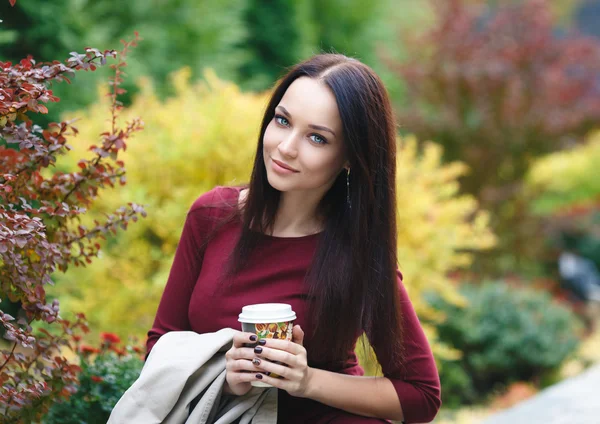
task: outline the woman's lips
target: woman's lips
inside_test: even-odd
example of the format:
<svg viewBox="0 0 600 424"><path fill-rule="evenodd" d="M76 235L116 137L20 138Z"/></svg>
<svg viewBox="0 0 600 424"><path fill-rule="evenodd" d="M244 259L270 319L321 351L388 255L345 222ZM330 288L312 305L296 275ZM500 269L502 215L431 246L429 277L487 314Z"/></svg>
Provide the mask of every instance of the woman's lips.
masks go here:
<svg viewBox="0 0 600 424"><path fill-rule="evenodd" d="M280 173L295 173L300 172L279 161L272 159L273 167L274 170Z"/></svg>

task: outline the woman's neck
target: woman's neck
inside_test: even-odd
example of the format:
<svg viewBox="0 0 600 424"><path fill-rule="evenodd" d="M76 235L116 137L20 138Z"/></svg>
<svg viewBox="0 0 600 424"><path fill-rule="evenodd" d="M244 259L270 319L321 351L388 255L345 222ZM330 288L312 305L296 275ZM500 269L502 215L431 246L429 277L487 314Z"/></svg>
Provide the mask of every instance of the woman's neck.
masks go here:
<svg viewBox="0 0 600 424"><path fill-rule="evenodd" d="M282 192L277 213L273 227L273 235L287 236L290 237L310 235L322 231L323 227L323 220L318 218L317 211L321 197L300 192Z"/></svg>
<svg viewBox="0 0 600 424"><path fill-rule="evenodd" d="M312 202L304 196L300 198L299 193L286 193L282 192L280 199L279 207L274 221L272 233L268 235L283 237L300 237L317 233L322 231L324 227L323 220L317 218L316 210L317 210L318 201L313 200ZM239 202L241 208L248 194L248 189L242 189L239 194Z"/></svg>

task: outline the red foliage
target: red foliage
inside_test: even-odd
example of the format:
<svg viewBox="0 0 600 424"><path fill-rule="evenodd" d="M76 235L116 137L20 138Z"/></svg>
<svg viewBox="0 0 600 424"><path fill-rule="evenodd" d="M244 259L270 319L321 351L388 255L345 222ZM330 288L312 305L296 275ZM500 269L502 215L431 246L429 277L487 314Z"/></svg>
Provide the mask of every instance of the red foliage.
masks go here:
<svg viewBox="0 0 600 424"><path fill-rule="evenodd" d="M115 344L120 343L120 339L116 334L112 333L101 332L100 336L104 343L105 342L111 344Z"/></svg>
<svg viewBox="0 0 600 424"><path fill-rule="evenodd" d="M79 346L79 352L83 354L96 354L100 352L100 349L84 344L83 344Z"/></svg>
<svg viewBox="0 0 600 424"><path fill-rule="evenodd" d="M407 83L409 97L408 108L400 113L401 124L408 129L446 144L454 158L467 161L475 171L469 181L474 191L499 180L512 181L523 174L531 157L558 149L573 139L577 139L589 129L600 122L600 98L597 80L600 70L600 44L596 39L570 34L560 37L555 35L555 21L546 0L527 0L516 5L507 4L496 10L473 6L463 0L449 0L436 4L437 25L423 36L407 44L412 53L410 59L401 64L388 62Z"/></svg>
<svg viewBox="0 0 600 424"><path fill-rule="evenodd" d="M527 213L527 202L521 189L522 180L534 158L566 147L581 141L587 132L600 124L600 87L597 82L600 71L600 41L572 33L556 35L556 22L546 0L526 0L522 2L496 2L499 8L489 9L484 1L476 5L465 0L448 0L434 4L438 19L432 29L417 37L403 36L403 43L409 50L408 58L401 63L388 59L387 64L406 82L407 96L405 106L398 107L399 121L405 130L416 134L420 140L433 140L444 145L446 161L460 160L466 163L472 171L460 180L464 190L477 196L483 206L493 212L493 227L501 237L501 247L519 257L531 257L536 247L529 242L536 239L536 227Z"/></svg>
<svg viewBox="0 0 600 424"><path fill-rule="evenodd" d="M54 165L58 156L69 152L68 138L77 135L77 130L71 122L51 123L46 129L35 124L28 114L47 113L46 104L59 101L46 86L51 82L66 81L78 70L92 71L112 57L117 57L117 52L86 48L84 54L72 53L67 62L38 63L30 56L15 64L0 61L0 292L11 301L21 303L18 319L0 311L0 324L4 327L6 339L13 343L11 350L0 351L0 415L15 422L37 421L57 399L69 396L76 391L78 367L69 363L61 353L61 348L68 347L75 350L81 334L89 331L83 314L78 314L74 323L59 316L59 303L56 298L50 303L46 300L45 286L52 283L51 274L57 271L66 271L69 265L84 266L99 254L100 245L97 241L110 232L114 233L145 212L141 206L130 203L91 228L76 224L97 197L101 189L125 183L125 168L117 156L130 136L144 126L138 118L121 128L116 127L116 119L122 107L116 96L120 93L126 52L140 40L136 37L132 42L125 42L118 63L111 65L116 74L110 82L112 88L111 129L100 135L100 144L90 149L94 157L79 161L79 171L71 173L56 172L49 179L42 176L42 169ZM31 323L38 320L46 324L34 335ZM82 352L95 353L94 348L81 346Z"/></svg>
<svg viewBox="0 0 600 424"><path fill-rule="evenodd" d="M115 346L111 345L109 349L110 350L117 354L119 356L123 356L126 354L126 350L123 348L119 348Z"/></svg>

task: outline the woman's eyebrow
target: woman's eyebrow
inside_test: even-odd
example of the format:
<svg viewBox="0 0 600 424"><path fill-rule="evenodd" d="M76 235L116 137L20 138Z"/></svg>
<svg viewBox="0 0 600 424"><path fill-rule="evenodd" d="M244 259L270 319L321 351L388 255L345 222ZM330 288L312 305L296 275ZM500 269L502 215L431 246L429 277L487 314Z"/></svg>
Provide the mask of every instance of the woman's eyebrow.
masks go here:
<svg viewBox="0 0 600 424"><path fill-rule="evenodd" d="M331 132L329 133L333 134L335 138L336 136L335 132L327 127L318 125L309 124L308 126L311 128L323 131ZM291 119L292 118L290 113L283 106L279 105L275 108L277 108L281 109L282 113Z"/></svg>

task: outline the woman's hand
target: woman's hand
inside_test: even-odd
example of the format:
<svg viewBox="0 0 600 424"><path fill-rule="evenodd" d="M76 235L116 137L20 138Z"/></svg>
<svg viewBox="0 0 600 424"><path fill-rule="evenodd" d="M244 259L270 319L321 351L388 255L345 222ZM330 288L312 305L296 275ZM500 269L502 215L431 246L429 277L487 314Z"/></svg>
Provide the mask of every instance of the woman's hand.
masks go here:
<svg viewBox="0 0 600 424"><path fill-rule="evenodd" d="M255 344L257 341L257 336L252 333L246 333L238 331L233 335L233 346L225 353L226 361L226 384L223 391L228 394L243 395L250 391L252 387L250 382L256 380L255 374L257 370L255 365L251 361L256 357L252 347L245 347L245 344Z"/></svg>
<svg viewBox="0 0 600 424"><path fill-rule="evenodd" d="M273 339L264 339L266 343L255 348L253 355L255 371L263 371L275 373L284 378L275 378L259 373L251 374L251 380L260 380L273 386L286 391L291 395L297 397L307 397L309 387L312 374L312 370L307 364L307 352L303 345L304 332L299 325L293 326L292 341ZM269 361L276 361L282 364L277 364Z"/></svg>

